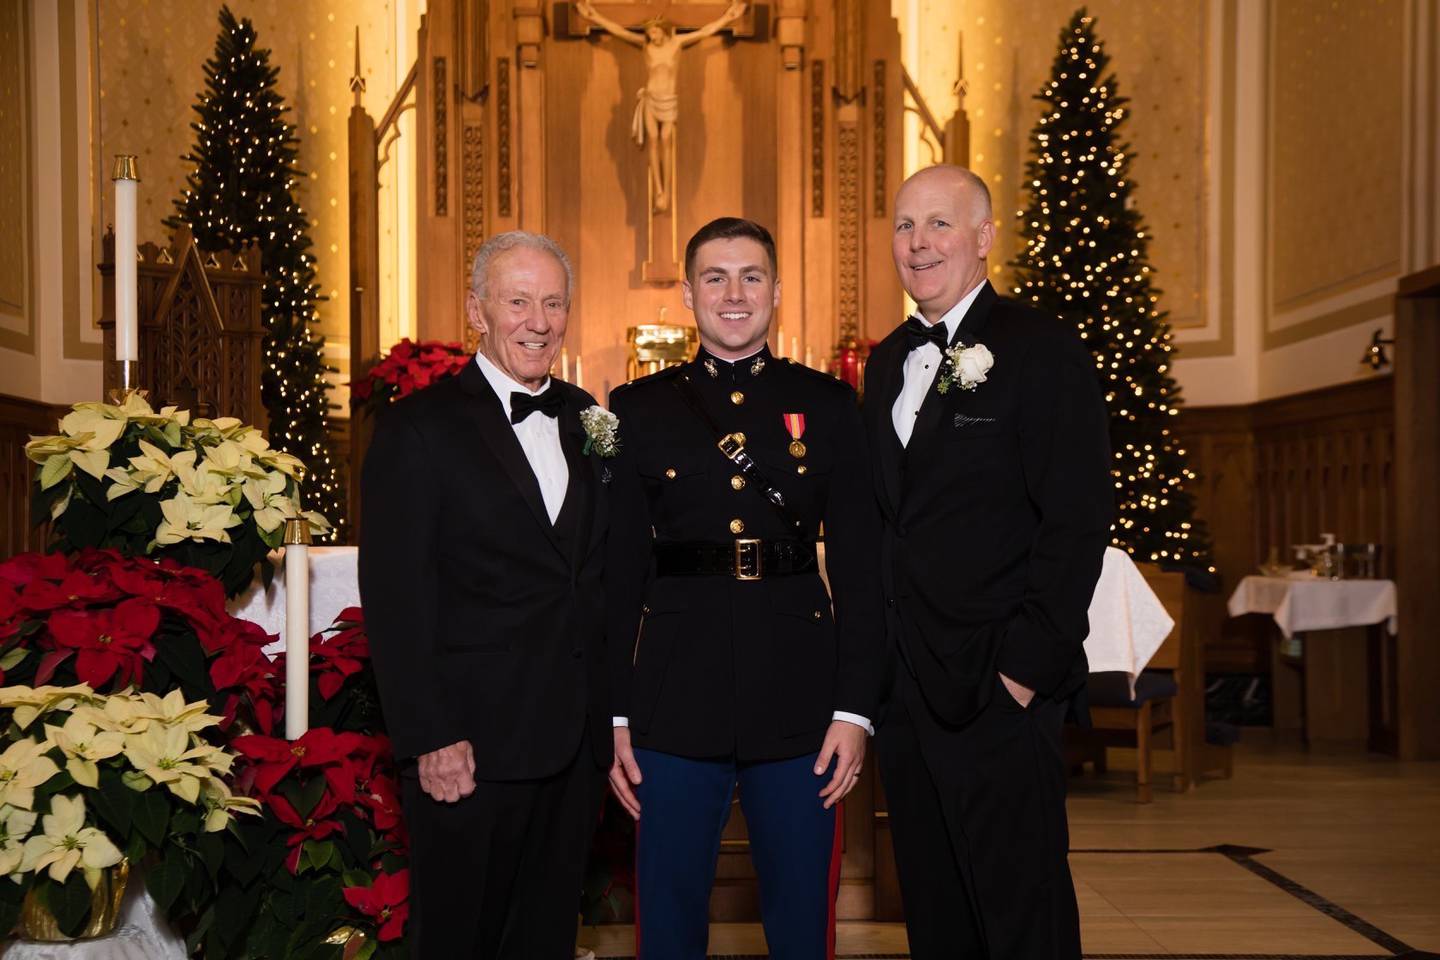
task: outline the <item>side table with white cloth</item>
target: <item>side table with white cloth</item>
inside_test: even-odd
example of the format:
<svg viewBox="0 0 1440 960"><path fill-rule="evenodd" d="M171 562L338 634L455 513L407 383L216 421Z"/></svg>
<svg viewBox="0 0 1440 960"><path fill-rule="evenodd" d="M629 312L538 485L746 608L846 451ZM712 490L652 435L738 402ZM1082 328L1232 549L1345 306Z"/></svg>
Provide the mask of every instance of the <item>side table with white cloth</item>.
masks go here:
<svg viewBox="0 0 1440 960"><path fill-rule="evenodd" d="M1154 565L1137 566L1125 551L1108 548L1089 610L1090 634L1084 642L1090 671L1086 689L1091 727L1067 732L1069 762L1093 761L1098 773L1106 768L1108 757L1127 765L1133 755L1138 802L1150 802L1153 774L1168 774L1179 791L1187 790L1210 765L1202 762L1204 720L1202 659L1192 636L1183 629L1186 589L1183 573L1162 571Z"/></svg>
<svg viewBox="0 0 1440 960"><path fill-rule="evenodd" d="M1135 692L1135 682L1175 626L1175 622L1129 555L1118 548L1108 547L1105 552L1102 569L1088 612L1090 633L1084 642L1090 673L1121 672L1128 674L1132 699Z"/></svg>
<svg viewBox="0 0 1440 960"><path fill-rule="evenodd" d="M1299 729L1310 748L1320 750L1370 749L1389 752L1393 747L1387 704L1393 705L1393 671L1386 667L1394 662L1385 647L1391 645L1398 626L1397 588L1394 581L1373 579L1329 579L1317 577L1307 571L1297 571L1287 576L1246 576L1228 599L1228 613L1233 617L1253 614L1270 615L1279 631L1272 646L1272 698L1275 728L1280 731Z"/></svg>

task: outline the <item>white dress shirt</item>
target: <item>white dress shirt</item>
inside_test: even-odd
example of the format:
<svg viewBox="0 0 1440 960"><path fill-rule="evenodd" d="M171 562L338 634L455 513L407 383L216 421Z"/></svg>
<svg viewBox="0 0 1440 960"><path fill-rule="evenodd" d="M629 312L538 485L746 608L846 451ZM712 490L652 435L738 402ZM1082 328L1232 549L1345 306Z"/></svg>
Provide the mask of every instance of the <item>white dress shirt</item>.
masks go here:
<svg viewBox="0 0 1440 960"><path fill-rule="evenodd" d="M553 525L558 517L568 489L569 469L561 444L558 420L535 410L519 424L511 425L540 488L546 511ZM511 392L521 392L536 396L551 384L548 376L538 390L531 390L511 378L483 354L476 353L476 363L499 398L507 421L511 415Z"/></svg>
<svg viewBox="0 0 1440 960"><path fill-rule="evenodd" d="M936 344L928 342L908 353L903 368L903 388L892 409L892 421L896 433L903 447L908 446L920 408L936 377L943 360L943 353ZM952 342L960 323L986 281L983 279L953 307L943 315L939 322L946 326L946 343Z"/></svg>
<svg viewBox="0 0 1440 960"><path fill-rule="evenodd" d="M868 718L855 714L842 711L835 711L832 716L832 720L844 721L859 726L873 736L874 729ZM614 727L629 727L628 717L616 716L611 718ZM732 364L739 364L749 359L763 350L763 346L750 355L731 361L723 361Z"/></svg>

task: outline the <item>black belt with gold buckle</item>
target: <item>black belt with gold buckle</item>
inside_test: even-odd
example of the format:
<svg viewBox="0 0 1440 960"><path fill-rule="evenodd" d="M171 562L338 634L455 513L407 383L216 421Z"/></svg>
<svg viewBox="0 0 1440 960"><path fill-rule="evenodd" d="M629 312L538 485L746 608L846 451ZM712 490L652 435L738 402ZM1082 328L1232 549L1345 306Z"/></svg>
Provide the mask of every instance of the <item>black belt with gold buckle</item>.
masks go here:
<svg viewBox="0 0 1440 960"><path fill-rule="evenodd" d="M740 580L760 580L767 576L795 575L818 571L818 561L815 543L796 540L765 541L757 539L738 539L731 542L686 542L657 544L654 549L658 576L728 576Z"/></svg>

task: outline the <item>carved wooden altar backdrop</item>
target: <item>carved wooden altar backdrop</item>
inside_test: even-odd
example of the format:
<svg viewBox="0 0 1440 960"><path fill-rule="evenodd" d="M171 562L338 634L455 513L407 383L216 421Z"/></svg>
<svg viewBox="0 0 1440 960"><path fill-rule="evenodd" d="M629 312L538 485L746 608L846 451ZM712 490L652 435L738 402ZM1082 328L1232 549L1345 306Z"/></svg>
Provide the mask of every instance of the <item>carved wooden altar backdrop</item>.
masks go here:
<svg viewBox="0 0 1440 960"><path fill-rule="evenodd" d="M168 247L145 243L139 246L138 283L139 347L138 386L148 391L153 406L177 405L203 417L232 416L264 429L269 421L260 398L263 276L259 249L250 246L238 251L205 252L199 249L188 227L180 226ZM103 242L104 262L98 267L103 279L104 385L106 394L121 383L115 356L114 301L114 235L107 232Z"/></svg>
<svg viewBox="0 0 1440 960"><path fill-rule="evenodd" d="M677 282L649 282L642 264L664 250L665 237L652 226L645 154L630 137L632 114L647 73L641 51L595 29L567 2L531 0L430 0L421 26L413 78L416 112L418 337L461 340L469 259L486 236L516 228L545 232L559 241L575 261L577 288L567 341L570 356L584 358L585 386L601 398L626 375L626 328L657 320L664 306L672 319L685 316ZM778 244L783 347L828 358L843 332L873 339L894 326L903 301L890 259L891 201L900 181L904 84L898 30L886 4L864 0L772 0L751 5L740 22L682 52L679 65L673 253L703 223L719 215L742 215L771 226ZM352 377L360 377L380 355L377 176L399 102L411 93L408 83L379 125L357 104L351 116ZM840 916L875 915L875 790L870 773L847 805ZM754 918L756 905L742 822L727 831L716 897L717 916ZM601 13L629 27L661 14L685 30L723 15L726 3L674 1L602 3ZM352 464L363 458L369 424L352 423Z"/></svg>

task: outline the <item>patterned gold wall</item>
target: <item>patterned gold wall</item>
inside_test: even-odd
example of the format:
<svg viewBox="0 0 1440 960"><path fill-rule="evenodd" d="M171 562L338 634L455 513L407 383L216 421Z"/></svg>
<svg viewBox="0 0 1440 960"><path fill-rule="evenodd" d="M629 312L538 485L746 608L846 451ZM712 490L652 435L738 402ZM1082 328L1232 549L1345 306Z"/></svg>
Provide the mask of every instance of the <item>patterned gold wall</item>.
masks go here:
<svg viewBox="0 0 1440 960"><path fill-rule="evenodd" d="M1271 310L1278 314L1400 272L1404 178L1402 164L1405 43L1402 0L1352 0L1326 5L1307 0L1272 0L1270 26L1270 84Z"/></svg>
<svg viewBox="0 0 1440 960"><path fill-rule="evenodd" d="M1095 0L1088 4L1117 75L1121 94L1132 100L1126 133L1133 147L1137 203L1154 233L1153 262L1173 324L1184 326L1201 320L1205 244L1207 3L1196 0ZM956 30L963 32L966 106L971 124L971 165L990 183L1001 233L992 261L992 279L1009 276L1002 265L1015 254L1017 239L1013 215L1025 199L1018 189L1038 108L1031 98L1046 78L1058 46L1059 33L1078 5L1072 0L895 0L896 13L902 16L902 46L917 83L943 123L952 111Z"/></svg>
<svg viewBox="0 0 1440 960"><path fill-rule="evenodd" d="M348 337L348 300L344 294L348 271L347 120L353 98L347 86L353 71L355 27L359 26L363 72L368 84L364 105L375 116L385 112L395 88L395 0L229 0L232 12L255 22L259 45L272 49L272 63L279 67L278 88L292 109L290 121L298 127L301 167L308 175L297 193L312 222L311 232L322 292L331 299L319 306L322 330L332 337ZM105 0L99 4L98 56L100 157L133 152L141 158L140 239L160 241L167 233L160 221L171 214L189 168L181 158L190 151L192 107L203 87L202 65L214 50L219 4L187 0ZM105 220L111 219L108 189Z"/></svg>

